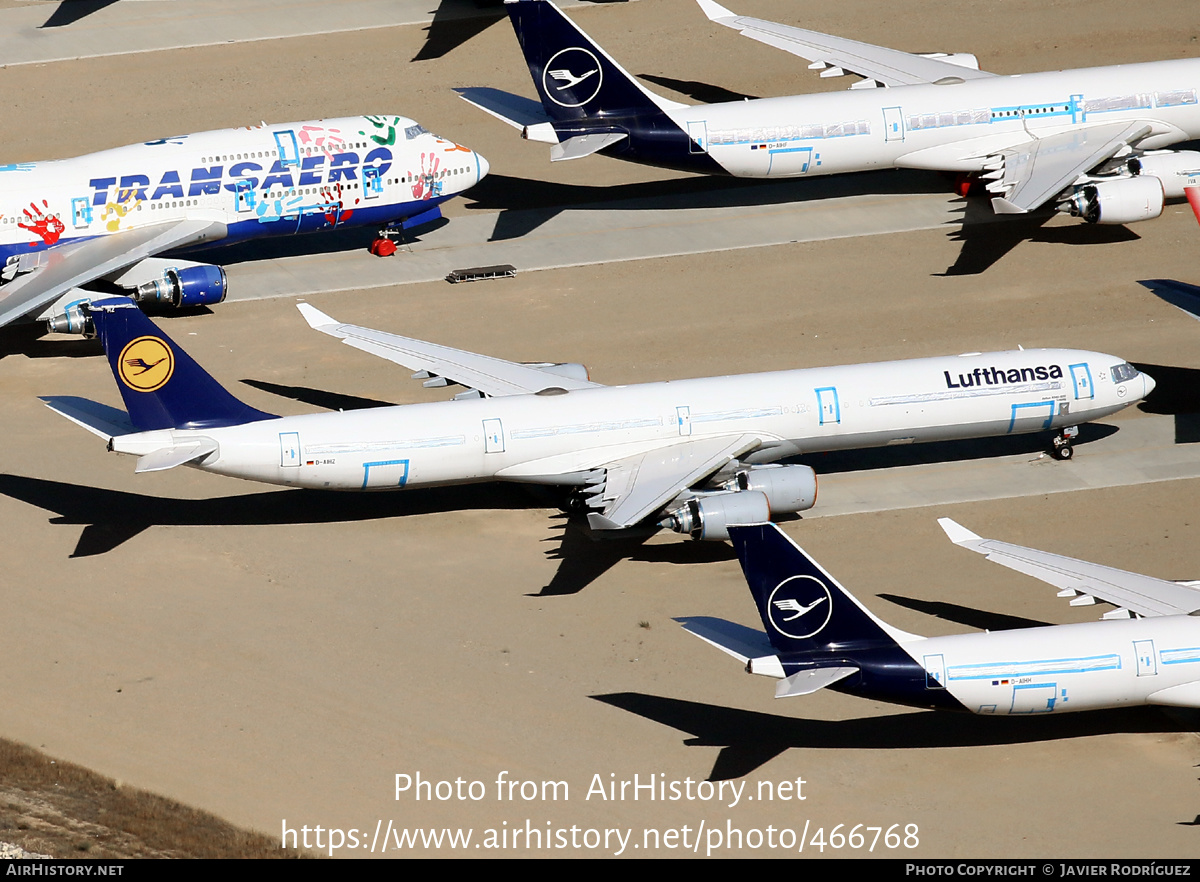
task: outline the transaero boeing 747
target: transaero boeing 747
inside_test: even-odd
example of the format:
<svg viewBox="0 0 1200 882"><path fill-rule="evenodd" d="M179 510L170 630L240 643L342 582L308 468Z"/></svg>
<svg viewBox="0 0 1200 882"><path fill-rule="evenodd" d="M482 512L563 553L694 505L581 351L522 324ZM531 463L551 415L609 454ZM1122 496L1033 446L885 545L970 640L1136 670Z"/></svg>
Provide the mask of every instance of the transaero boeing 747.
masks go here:
<svg viewBox="0 0 1200 882"><path fill-rule="evenodd" d="M488 163L478 153L436 136L411 119L395 116L367 116L240 128L173 137L63 160L0 165L0 326L22 317L47 318L53 331L80 331L82 319L77 305L91 298L77 287L104 277L132 291L137 301L189 306L220 302L226 295L226 276L219 267L182 260L154 257L164 252L358 225L378 225L383 237L391 225L412 226L438 219L442 202L478 182L488 171Z"/></svg>
<svg viewBox="0 0 1200 882"><path fill-rule="evenodd" d="M547 0L506 0L506 5L541 102L486 88L459 90L463 98L522 131L524 138L552 143L551 160L573 159L597 153L645 164L695 172L753 178L798 177L891 168L942 170L980 177L994 195L992 205L998 213L1026 213L1048 204L1094 223L1122 224L1159 216L1166 198L1182 197L1189 180L1200 180L1200 153L1165 151L1163 147L1200 136L1200 58L1007 76L980 71L974 55L916 55L738 15L710 0L697 0L709 18L751 38L802 57L823 76L859 75L850 91L688 106L652 94Z"/></svg>
<svg viewBox="0 0 1200 882"><path fill-rule="evenodd" d="M970 711L978 714L1031 715L1148 704L1200 708L1200 590L1190 584L1174 583L980 537L945 517L939 522L951 540L1000 564L1053 585L1074 605L1088 605L1100 600L1116 606L1102 617L1108 621L926 638L900 631L877 618L774 524L731 526L729 532L767 633L708 617L679 619L686 629L745 664L748 672L777 678L776 698L814 693L823 688L906 705Z"/></svg>
<svg viewBox="0 0 1200 882"><path fill-rule="evenodd" d="M283 417L261 412L235 399L125 298L86 305L114 373L128 413L78 398L44 398L49 407L105 439L110 450L139 457L136 472L158 471L184 465L265 483L321 489L384 490L501 480L576 487L593 530L608 532L653 523L702 539L725 539L727 524L764 521L777 514L807 510L816 502L816 475L809 466L776 461L818 451L1057 430L1056 440L1067 453L1077 424L1110 415L1149 394L1155 382L1121 359L1101 353L1071 350L1024 350L608 387L591 381L583 365L510 362L338 322L306 303L299 306L311 326L352 346L409 368L430 387L456 383L467 388L450 401Z"/></svg>

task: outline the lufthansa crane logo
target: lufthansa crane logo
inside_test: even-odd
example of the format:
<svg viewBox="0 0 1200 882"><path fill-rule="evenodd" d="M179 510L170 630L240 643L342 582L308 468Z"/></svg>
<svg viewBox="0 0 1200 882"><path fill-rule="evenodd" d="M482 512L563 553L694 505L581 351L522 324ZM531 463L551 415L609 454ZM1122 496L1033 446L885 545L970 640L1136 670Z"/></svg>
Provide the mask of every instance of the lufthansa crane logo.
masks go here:
<svg viewBox="0 0 1200 882"><path fill-rule="evenodd" d="M580 107L595 98L601 88L603 77L600 63L595 54L588 50L576 47L561 50L550 59L543 74L543 86L545 94L558 105L569 108Z"/></svg>
<svg viewBox="0 0 1200 882"><path fill-rule="evenodd" d="M832 598L828 587L821 581L811 576L801 575L784 580L773 590L768 600L768 617L773 628L781 634L794 639L807 639L819 633L829 621L832 611Z"/></svg>
<svg viewBox="0 0 1200 882"><path fill-rule="evenodd" d="M120 379L125 385L139 392L154 392L170 381L174 368L174 359L172 350L162 339L152 336L143 336L133 340L123 348L118 359L117 372Z"/></svg>

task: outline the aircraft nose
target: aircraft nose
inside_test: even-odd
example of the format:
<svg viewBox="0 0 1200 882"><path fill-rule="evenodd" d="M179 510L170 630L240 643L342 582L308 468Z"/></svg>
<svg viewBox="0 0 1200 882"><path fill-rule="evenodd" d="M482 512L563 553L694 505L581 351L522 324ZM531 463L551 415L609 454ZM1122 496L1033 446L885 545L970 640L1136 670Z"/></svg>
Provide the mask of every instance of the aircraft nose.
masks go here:
<svg viewBox="0 0 1200 882"><path fill-rule="evenodd" d="M1155 380L1147 374L1143 372L1141 375L1143 379L1144 386L1143 399L1147 398L1152 393L1156 386Z"/></svg>
<svg viewBox="0 0 1200 882"><path fill-rule="evenodd" d="M475 153L478 166L478 173L477 182L483 179L490 172L490 164L481 154Z"/></svg>

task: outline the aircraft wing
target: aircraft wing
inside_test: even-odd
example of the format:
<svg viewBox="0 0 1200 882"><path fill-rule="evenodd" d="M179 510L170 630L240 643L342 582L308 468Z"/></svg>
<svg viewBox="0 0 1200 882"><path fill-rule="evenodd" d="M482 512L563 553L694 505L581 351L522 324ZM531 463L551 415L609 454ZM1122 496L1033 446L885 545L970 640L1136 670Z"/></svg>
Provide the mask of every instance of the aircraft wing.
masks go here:
<svg viewBox="0 0 1200 882"><path fill-rule="evenodd" d="M1072 605L1089 605L1099 599L1140 616L1158 616L1188 614L1200 609L1200 590L1176 583L1002 542L982 538L948 518L941 518L939 523L953 543L987 556L989 560L1048 583L1060 589L1060 596L1073 597ZM1123 617L1118 610L1104 617Z"/></svg>
<svg viewBox="0 0 1200 882"><path fill-rule="evenodd" d="M499 396L535 393L551 387L569 390L598 387L602 384L546 372L537 367L517 363L339 322L307 303L299 303L298 307L312 328L343 340L346 344L386 359L415 371L414 378L427 380L426 385L442 385L449 381L477 390L487 396Z"/></svg>
<svg viewBox="0 0 1200 882"><path fill-rule="evenodd" d="M118 271L148 257L173 249L221 239L226 235L226 227L221 223L197 220L185 220L175 223L157 224L53 247L40 254L42 263L38 268L17 277L0 288L0 326L44 308L70 289Z"/></svg>
<svg viewBox="0 0 1200 882"><path fill-rule="evenodd" d="M595 530L608 530L632 527L661 508L694 484L710 475L735 458L759 446L762 441L757 435L725 435L703 438L683 438L671 445L625 457L604 465L605 477L603 485L597 488L588 504L603 510L589 514L589 525Z"/></svg>
<svg viewBox="0 0 1200 882"><path fill-rule="evenodd" d="M1115 155L1123 148L1140 140L1150 133L1153 128L1147 123L1122 121L1075 129L1041 138L1036 138L1000 154L1003 160L1002 175L989 183L989 191L1005 193L992 201L994 210L1000 214L1026 213L1045 204L1083 175Z"/></svg>
<svg viewBox="0 0 1200 882"><path fill-rule="evenodd" d="M822 70L821 76L835 76L850 72L885 86L913 85L935 83L952 78L962 80L993 77L993 74L930 57L918 55L735 14L712 0L697 0L705 14L714 22L736 30L752 39L784 50L812 62L809 68Z"/></svg>

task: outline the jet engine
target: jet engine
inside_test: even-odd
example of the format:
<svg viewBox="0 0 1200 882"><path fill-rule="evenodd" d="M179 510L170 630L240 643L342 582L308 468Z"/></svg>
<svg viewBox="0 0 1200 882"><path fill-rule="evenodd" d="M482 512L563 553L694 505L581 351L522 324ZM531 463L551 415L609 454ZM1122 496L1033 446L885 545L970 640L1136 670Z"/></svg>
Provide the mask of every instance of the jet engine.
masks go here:
<svg viewBox="0 0 1200 882"><path fill-rule="evenodd" d="M762 523L770 520L770 506L766 495L760 491L742 491L738 492L725 492L693 497L687 500L683 506L669 513L660 525L681 533L688 533L694 540L713 540L718 541L728 539L727 525L732 524Z"/></svg>
<svg viewBox="0 0 1200 882"><path fill-rule="evenodd" d="M1154 177L1160 181L1166 198L1182 198L1190 177L1200 175L1200 151L1164 151L1146 154L1128 159L1126 166L1132 174L1147 177Z"/></svg>
<svg viewBox="0 0 1200 882"><path fill-rule="evenodd" d="M132 297L138 303L168 303L177 308L220 303L225 299L227 286L226 276L222 268L209 265L196 265L187 267L166 269L162 278L146 282L137 286Z"/></svg>
<svg viewBox="0 0 1200 882"><path fill-rule="evenodd" d="M1066 201L1066 208L1072 216L1081 217L1090 224L1124 224L1155 218L1162 214L1164 203L1164 191L1160 178L1147 175L1089 183L1078 187Z"/></svg>
<svg viewBox="0 0 1200 882"><path fill-rule="evenodd" d="M687 533L697 540L724 540L728 538L727 525L761 523L770 520L772 513L788 513L808 510L815 504L817 489L816 474L810 467L801 465L766 465L740 469L713 492L702 492L684 501L682 506L669 512L660 525L681 533Z"/></svg>

